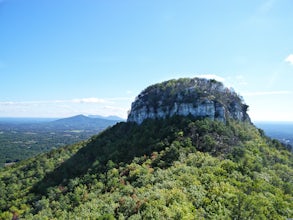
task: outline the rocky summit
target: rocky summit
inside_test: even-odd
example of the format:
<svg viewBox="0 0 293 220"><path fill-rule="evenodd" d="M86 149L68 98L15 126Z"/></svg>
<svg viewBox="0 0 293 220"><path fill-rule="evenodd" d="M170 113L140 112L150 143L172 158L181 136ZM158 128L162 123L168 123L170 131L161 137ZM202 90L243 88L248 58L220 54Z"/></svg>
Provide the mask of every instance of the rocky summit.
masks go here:
<svg viewBox="0 0 293 220"><path fill-rule="evenodd" d="M248 105L245 104L242 97L238 95L235 91L224 86L224 84L213 79L195 78L183 78L176 80L171 80L150 86L140 93L132 104L127 121L130 122L135 122L140 125L145 119L159 119L171 117L175 115L186 116L191 115L197 118L208 118L219 121L226 122L228 118L240 121L250 121L249 115L247 113Z"/></svg>

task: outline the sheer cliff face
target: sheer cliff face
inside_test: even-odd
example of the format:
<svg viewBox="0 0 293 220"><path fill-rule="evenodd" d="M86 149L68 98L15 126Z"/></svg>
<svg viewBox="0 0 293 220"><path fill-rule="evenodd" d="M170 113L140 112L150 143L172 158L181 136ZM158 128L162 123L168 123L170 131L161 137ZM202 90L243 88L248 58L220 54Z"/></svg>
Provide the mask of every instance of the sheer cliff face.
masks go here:
<svg viewBox="0 0 293 220"><path fill-rule="evenodd" d="M218 120L224 122L229 118L241 121L251 121L246 111L247 111L248 106L243 103L241 98L233 91L223 86L223 84L214 80L211 80L196 78L191 79L185 78L183 79L166 81L149 87L139 94L135 101L132 104L131 110L128 116L128 121L140 124L146 119L166 118L176 115L186 116L189 115L200 118L209 118L213 120Z"/></svg>

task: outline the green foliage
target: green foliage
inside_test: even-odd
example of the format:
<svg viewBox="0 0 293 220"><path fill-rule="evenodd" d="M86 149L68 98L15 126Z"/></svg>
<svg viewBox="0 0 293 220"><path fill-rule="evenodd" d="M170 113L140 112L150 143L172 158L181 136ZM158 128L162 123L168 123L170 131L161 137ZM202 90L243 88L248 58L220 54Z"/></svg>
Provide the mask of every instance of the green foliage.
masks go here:
<svg viewBox="0 0 293 220"><path fill-rule="evenodd" d="M293 218L293 155L277 141L272 141L251 124L233 121L229 121L226 125L218 121L202 120L180 116L162 120L146 120L140 126L133 123L120 123L85 142L56 150L6 168L0 171L0 219L12 219L13 214L17 215L24 219L280 219Z"/></svg>

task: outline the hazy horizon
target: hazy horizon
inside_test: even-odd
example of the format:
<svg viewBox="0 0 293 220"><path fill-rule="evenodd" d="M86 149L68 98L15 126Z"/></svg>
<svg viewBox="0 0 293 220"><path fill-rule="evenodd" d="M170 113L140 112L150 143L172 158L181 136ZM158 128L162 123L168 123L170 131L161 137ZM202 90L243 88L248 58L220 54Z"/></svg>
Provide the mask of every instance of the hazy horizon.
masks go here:
<svg viewBox="0 0 293 220"><path fill-rule="evenodd" d="M25 120L30 119L35 120L39 119L44 120L56 120L60 119L74 117L79 115L67 115L69 116L61 117L8 117L0 117L0 121L7 120L20 120L24 119ZM252 120L252 124L253 123L257 125L258 124L293 124L293 121L282 121L258 120ZM99 116L106 118L110 116L117 116L115 115L96 115ZM87 117L92 116L90 115L79 114L82 115L83 115ZM128 117L124 118L120 117L121 119L126 120L127 118ZM118 115L117 117L119 117Z"/></svg>

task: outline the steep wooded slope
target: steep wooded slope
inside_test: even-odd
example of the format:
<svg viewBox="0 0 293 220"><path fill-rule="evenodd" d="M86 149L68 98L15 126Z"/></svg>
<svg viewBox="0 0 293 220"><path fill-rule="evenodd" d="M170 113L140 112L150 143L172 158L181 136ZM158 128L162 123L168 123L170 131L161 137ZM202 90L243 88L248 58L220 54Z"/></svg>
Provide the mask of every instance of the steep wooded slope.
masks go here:
<svg viewBox="0 0 293 220"><path fill-rule="evenodd" d="M2 219L10 218L14 213L26 219L68 219L99 218L110 219L114 218L147 219L185 218L190 219L204 218L209 219L220 218L235 219L279 219L292 217L293 213L293 177L292 154L283 145L266 137L250 123L231 121L226 125L221 122L208 120L195 120L190 117L178 117L162 120L148 120L140 125L133 123L121 123L86 142L54 151L15 165L0 171L1 207Z"/></svg>

